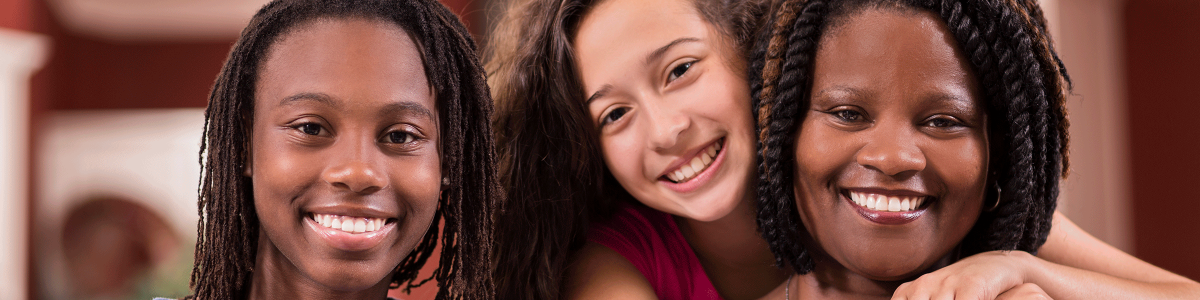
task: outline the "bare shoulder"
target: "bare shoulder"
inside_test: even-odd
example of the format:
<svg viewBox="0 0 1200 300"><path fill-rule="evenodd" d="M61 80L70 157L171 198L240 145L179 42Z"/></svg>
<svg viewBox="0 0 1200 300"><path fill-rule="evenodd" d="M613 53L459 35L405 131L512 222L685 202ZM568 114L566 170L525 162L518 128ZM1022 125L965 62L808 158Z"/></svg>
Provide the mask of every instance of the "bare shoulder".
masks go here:
<svg viewBox="0 0 1200 300"><path fill-rule="evenodd" d="M569 299L657 299L656 295L648 281L632 263L620 254L607 247L589 241L583 248L575 253L567 273L564 298Z"/></svg>

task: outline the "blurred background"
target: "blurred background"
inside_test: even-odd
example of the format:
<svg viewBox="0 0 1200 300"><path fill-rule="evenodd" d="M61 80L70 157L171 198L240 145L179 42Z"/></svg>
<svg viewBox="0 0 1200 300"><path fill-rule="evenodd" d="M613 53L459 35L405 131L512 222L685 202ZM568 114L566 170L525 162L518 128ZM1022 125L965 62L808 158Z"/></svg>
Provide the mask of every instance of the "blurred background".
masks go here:
<svg viewBox="0 0 1200 300"><path fill-rule="evenodd" d="M178 297L186 295L197 222L198 151L207 94L236 36L264 0L0 0L0 299L148 299L153 296ZM1057 47L1076 85L1069 101L1071 128L1071 170L1060 199L1060 210L1090 233L1153 264L1196 280L1200 277L1200 237L1200 211L1200 197L1187 187L1200 181L1200 116L1200 97L1195 96L1200 77L1200 0L1042 0ZM487 0L442 0L461 16L475 36L483 38L504 6ZM432 288L422 288L403 298L432 299Z"/></svg>

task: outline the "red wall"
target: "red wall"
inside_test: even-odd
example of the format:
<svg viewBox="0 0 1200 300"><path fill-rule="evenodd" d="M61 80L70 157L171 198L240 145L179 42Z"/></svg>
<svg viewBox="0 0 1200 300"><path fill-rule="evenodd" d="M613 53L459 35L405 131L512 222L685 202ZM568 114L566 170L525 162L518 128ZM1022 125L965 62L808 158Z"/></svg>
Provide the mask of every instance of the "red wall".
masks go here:
<svg viewBox="0 0 1200 300"><path fill-rule="evenodd" d="M1135 253L1146 261L1193 279L1200 279L1200 259L1195 256L1200 250L1200 194L1194 188L1200 180L1200 99L1197 89L1200 84L1200 17L1200 0L1138 0L1126 2L1124 15L1126 27L1124 36L1127 73L1133 200L1130 206L1133 210Z"/></svg>
<svg viewBox="0 0 1200 300"><path fill-rule="evenodd" d="M0 0L0 27L22 30L30 30L31 20L29 13L33 0Z"/></svg>

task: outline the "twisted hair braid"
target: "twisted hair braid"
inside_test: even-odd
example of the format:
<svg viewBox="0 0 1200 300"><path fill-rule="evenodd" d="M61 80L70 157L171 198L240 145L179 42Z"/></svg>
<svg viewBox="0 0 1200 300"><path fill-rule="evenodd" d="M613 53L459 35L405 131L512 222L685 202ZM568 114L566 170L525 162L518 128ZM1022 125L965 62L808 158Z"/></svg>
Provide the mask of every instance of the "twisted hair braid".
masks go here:
<svg viewBox="0 0 1200 300"><path fill-rule="evenodd" d="M807 101L777 101L773 99L807 99L807 85L811 85L811 67L820 35L820 29L825 21L825 0L789 0L782 3L770 23L764 26L770 34L761 34L759 43L766 46L752 55L752 61L763 61L761 68L750 72L761 72L761 86L756 82L750 86L754 98L758 122L759 144L758 225L762 234L776 255L777 265L793 267L797 273L806 273L812 270L812 262L807 249L788 245L800 245L800 233L805 231L801 223L791 222L799 213L794 201L790 201L793 187L791 179L793 164L776 158L787 157L791 147L791 139L799 122L799 110L807 105ZM763 59L756 58L761 53Z"/></svg>
<svg viewBox="0 0 1200 300"><path fill-rule="evenodd" d="M259 226L253 204L250 178L243 176L243 162L247 161L253 110L255 84L259 68L272 44L291 29L310 21L332 18L363 18L393 23L405 30L419 47L429 83L434 91L439 112L443 169L449 182L440 199L430 228L419 243L396 268L390 287L410 289L436 278L439 286L438 299L492 299L494 287L487 264L475 263L490 259L492 251L492 212L500 199L489 119L492 106L483 71L475 52L476 44L456 16L438 2L431 0L390 1L382 0L278 0L267 4L256 13L231 51L210 95L200 153L201 179L199 186L199 221L195 264L191 277L192 299L244 299L248 291L256 255ZM441 248L439 264L431 277L418 282L417 275L440 241ZM439 231L437 224L444 219L444 230Z"/></svg>
<svg viewBox="0 0 1200 300"><path fill-rule="evenodd" d="M822 35L857 13L869 8L917 9L932 12L943 20L979 81L987 110L990 153L997 153L989 159L989 180L1004 188L1001 196L990 190L985 199L1000 197L999 207L993 211L982 212L975 226L961 243L963 256L990 250L1020 250L1034 253L1045 241L1056 202L1059 179L1067 173L1067 126L1065 100L1070 88L1070 80L1052 45L1041 10L1030 0L961 1L957 0L845 0L841 1L788 1L784 5L797 5L799 11L815 13L792 19L776 16L770 33L760 34L758 43L769 45L758 48L751 60L762 61L760 84L751 85L758 104L760 140L759 224L778 261L802 273L811 272L813 262L800 239L803 229L792 192L791 172L795 162L791 149L811 91L811 75L816 46ZM788 36L789 48L772 47L782 36ZM810 32L799 29L816 28Z"/></svg>

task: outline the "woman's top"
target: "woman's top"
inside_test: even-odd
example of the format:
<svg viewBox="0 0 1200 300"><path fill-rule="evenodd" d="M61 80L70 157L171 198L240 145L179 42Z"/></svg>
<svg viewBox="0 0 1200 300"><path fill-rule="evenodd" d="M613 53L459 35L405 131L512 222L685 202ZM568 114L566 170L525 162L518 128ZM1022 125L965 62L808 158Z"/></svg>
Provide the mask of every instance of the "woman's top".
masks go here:
<svg viewBox="0 0 1200 300"><path fill-rule="evenodd" d="M693 250L683 236L671 215L639 205L622 204L614 216L607 221L594 223L589 231L589 240L610 248L631 262L649 282L659 299L667 300L682 299L721 299L715 288L707 276Z"/></svg>

